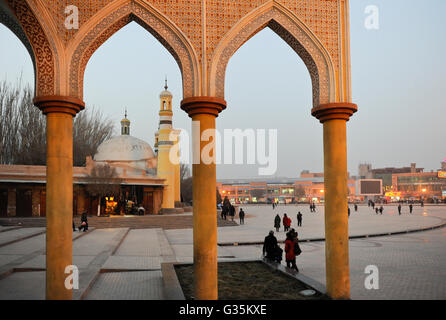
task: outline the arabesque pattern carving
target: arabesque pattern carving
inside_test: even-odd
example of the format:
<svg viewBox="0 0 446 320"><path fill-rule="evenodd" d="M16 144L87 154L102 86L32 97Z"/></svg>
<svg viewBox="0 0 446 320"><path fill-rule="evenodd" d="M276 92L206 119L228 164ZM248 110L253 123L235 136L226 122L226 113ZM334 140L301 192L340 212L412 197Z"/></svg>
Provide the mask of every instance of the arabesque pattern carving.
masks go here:
<svg viewBox="0 0 446 320"><path fill-rule="evenodd" d="M94 28L89 32L73 53L70 70L70 94L81 99L82 93L84 72L91 55L95 52L97 48L115 33L131 21L135 21L145 28L159 40L173 56L179 65L183 78L183 94L185 97L194 95L194 89L193 64L190 52L186 49L185 45L173 31L161 20L145 8L135 3L128 3L117 10L96 24Z"/></svg>
<svg viewBox="0 0 446 320"><path fill-rule="evenodd" d="M313 86L313 105L316 106L322 103L328 103L330 99L330 83L327 59L306 32L299 27L291 18L285 15L275 7L270 7L272 8L251 20L243 27L242 27L223 49L220 55L215 57L211 64L216 64L216 74L210 77L216 82L209 85L215 87L215 97L224 97L224 85L226 69L229 60L238 49L242 45L252 36L262 29L268 26L290 45L302 59L306 65L309 71Z"/></svg>
<svg viewBox="0 0 446 320"><path fill-rule="evenodd" d="M29 40L33 50L36 68L36 95L49 95L54 94L55 90L54 63L54 56L47 38L40 24L34 14L25 1L13 0L6 0L6 2L20 23L23 30Z"/></svg>
<svg viewBox="0 0 446 320"><path fill-rule="evenodd" d="M109 4L113 1L107 0L51 0L47 8L59 34L61 39L65 44L74 36L77 31L76 29L67 29L65 26L65 19L67 18L68 14L65 13L65 8L70 5L75 5L79 10L79 24L82 25L94 16L98 12L108 4Z"/></svg>
<svg viewBox="0 0 446 320"><path fill-rule="evenodd" d="M315 105L330 102L349 90L350 82L347 57L340 56L348 53L342 45L348 44L348 30L342 30L347 25L343 22L348 9L347 0L249 0L243 1L221 0L45 0L4 0L12 9L29 41L35 56L37 95L62 93L82 99L84 71L91 55L111 36L131 21L135 21L144 27L162 43L179 64L183 79L183 97L202 95L213 95L224 98L224 81L227 62L243 43L263 28L270 27L296 51L308 68L313 84L313 101ZM67 30L65 26L66 8L69 4L78 7L80 29ZM66 57L58 55L64 46Z"/></svg>
<svg viewBox="0 0 446 320"><path fill-rule="evenodd" d="M335 63L335 67L339 68L338 45L338 0L298 0L279 0L278 3L283 5L300 19L314 32L327 49L332 59ZM206 38L208 63L210 63L213 53L219 42L232 27L245 16L257 8L271 1L267 0L239 1L224 0L207 0L207 36Z"/></svg>

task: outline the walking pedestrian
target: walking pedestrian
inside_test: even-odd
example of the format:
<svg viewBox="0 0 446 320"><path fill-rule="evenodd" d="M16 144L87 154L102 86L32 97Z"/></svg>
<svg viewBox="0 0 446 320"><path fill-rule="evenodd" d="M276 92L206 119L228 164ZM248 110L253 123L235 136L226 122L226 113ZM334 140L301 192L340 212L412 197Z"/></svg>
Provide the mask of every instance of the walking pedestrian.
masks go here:
<svg viewBox="0 0 446 320"><path fill-rule="evenodd" d="M411 203L409 206L410 213L411 215L413 210L413 206Z"/></svg>
<svg viewBox="0 0 446 320"><path fill-rule="evenodd" d="M378 215L379 209L377 206L375 209L376 215L377 213Z"/></svg>
<svg viewBox="0 0 446 320"><path fill-rule="evenodd" d="M230 209L229 213L231 217L231 220L234 221L235 211L235 207L232 205L230 205L229 211Z"/></svg>
<svg viewBox="0 0 446 320"><path fill-rule="evenodd" d="M274 220L274 227L276 228L276 232L279 232L280 227L281 219L279 215L280 214L277 214Z"/></svg>
<svg viewBox="0 0 446 320"><path fill-rule="evenodd" d="M296 270L296 272L300 272L296 265L296 255L300 254L300 252L298 252L300 249L297 242L297 233L291 231L287 233L287 237L285 243L286 263L287 267ZM299 248L298 250L296 249Z"/></svg>
<svg viewBox="0 0 446 320"><path fill-rule="evenodd" d="M358 205L356 204L355 203L354 208L355 212L359 211L358 210Z"/></svg>
<svg viewBox="0 0 446 320"><path fill-rule="evenodd" d="M380 206L379 211L381 215L383 214L383 210L384 210L383 206Z"/></svg>
<svg viewBox="0 0 446 320"><path fill-rule="evenodd" d="M402 208L400 203L398 206L398 211L400 216L401 214L401 210Z"/></svg>
<svg viewBox="0 0 446 320"><path fill-rule="evenodd" d="M302 215L300 211L299 211L297 215L297 217L298 227L302 227Z"/></svg>
<svg viewBox="0 0 446 320"><path fill-rule="evenodd" d="M244 220L245 214L242 208L240 208L239 215L240 223L241 225L244 224Z"/></svg>
<svg viewBox="0 0 446 320"><path fill-rule="evenodd" d="M282 224L283 222L284 227L284 231L287 232L289 229L291 224L291 220L287 215L285 212L283 219Z"/></svg>
<svg viewBox="0 0 446 320"><path fill-rule="evenodd" d="M350 212L351 214L350 208L349 206L348 209L348 217L350 217Z"/></svg>

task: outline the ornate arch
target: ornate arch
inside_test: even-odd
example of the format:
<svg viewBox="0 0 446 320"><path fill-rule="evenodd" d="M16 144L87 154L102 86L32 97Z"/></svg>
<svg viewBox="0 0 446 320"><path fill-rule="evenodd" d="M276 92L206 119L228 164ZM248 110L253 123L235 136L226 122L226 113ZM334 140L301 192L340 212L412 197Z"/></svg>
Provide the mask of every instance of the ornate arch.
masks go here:
<svg viewBox="0 0 446 320"><path fill-rule="evenodd" d="M183 97L187 97L194 96L198 90L198 66L196 54L192 46L187 39L176 26L148 3L140 1L128 1L123 3L110 12L105 10L96 17L95 22L76 44L72 54L69 69L69 95L82 99L83 93L83 81L85 69L88 62L93 53L107 40L116 32L132 21L137 22L159 40L172 55L179 65L182 76L183 86Z"/></svg>
<svg viewBox="0 0 446 320"><path fill-rule="evenodd" d="M34 66L35 76L35 96L53 95L55 92L55 61L53 51L47 36L32 10L25 1L13 0L6 0L7 7L0 6L0 21L6 25L11 31L15 33L25 46L30 54Z"/></svg>
<svg viewBox="0 0 446 320"><path fill-rule="evenodd" d="M296 16L291 11L274 1L272 1L256 9L247 15L235 25L231 29L224 37L217 47L212 57L209 71L210 73L209 92L214 96L224 99L224 89L226 68L230 58L244 43L257 33L266 27L270 28L282 38L301 58L307 67L312 81L313 93L313 105L316 106L334 101L335 97L335 69L329 54L322 44L309 28Z"/></svg>

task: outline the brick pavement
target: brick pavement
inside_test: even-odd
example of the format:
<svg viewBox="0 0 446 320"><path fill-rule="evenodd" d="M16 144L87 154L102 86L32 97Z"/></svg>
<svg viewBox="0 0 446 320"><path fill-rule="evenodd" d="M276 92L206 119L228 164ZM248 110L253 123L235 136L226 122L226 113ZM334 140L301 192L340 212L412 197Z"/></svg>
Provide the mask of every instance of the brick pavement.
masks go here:
<svg viewBox="0 0 446 320"><path fill-rule="evenodd" d="M114 229L98 229L85 233L74 232L73 237L73 260L80 270L80 290L74 292L73 299L164 299L160 264L167 261L192 262L192 229L165 229L160 228L140 229L116 228ZM350 262L352 299L446 299L445 265L446 229L442 228L433 231L386 237L350 240ZM0 275L14 268L36 270L31 272L14 272L0 278L0 299L44 299L45 272L39 271L44 268L45 258L45 234L34 237L0 247ZM351 219L350 227L360 231L375 232L388 229L387 223L396 224L399 228L418 227L437 223L446 218L445 207L425 209L416 208L413 215L396 216L388 209L387 216L375 216L366 208ZM265 236L264 230L269 231L270 225L261 225L268 222L270 218L261 214L274 214L263 209L246 207L245 211L254 213L247 215L245 226L218 228L219 241L237 242L246 240L249 242ZM303 254L297 259L303 274L323 283L325 282L324 242L302 243ZM261 245L248 246L218 246L219 261L258 259L261 254ZM380 270L380 289L376 291L365 290L364 285L365 274L364 267L374 263ZM301 235L317 233L321 227L318 222L323 216L320 210L317 214L311 216L307 212L303 228L299 230ZM292 212L295 208L287 206L287 211ZM14 233L6 236L14 238ZM15 230L1 232L6 234Z"/></svg>

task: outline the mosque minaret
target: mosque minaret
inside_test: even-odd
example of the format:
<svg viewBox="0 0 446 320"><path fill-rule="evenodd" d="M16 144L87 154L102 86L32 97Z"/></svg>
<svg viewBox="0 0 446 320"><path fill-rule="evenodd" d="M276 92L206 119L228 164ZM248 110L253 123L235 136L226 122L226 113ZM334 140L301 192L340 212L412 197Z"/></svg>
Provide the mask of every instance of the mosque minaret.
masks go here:
<svg viewBox="0 0 446 320"><path fill-rule="evenodd" d="M158 132L155 133L155 151L157 155L157 177L165 179L165 186L163 192L163 196L162 209L171 209L175 208L175 203L181 201L180 194L180 163L173 163L170 158L171 151L174 145L178 140L180 131L173 129L172 122L173 113L172 110L172 94L168 91L167 80L166 78L164 88L165 90L160 93L160 109L159 113L160 119Z"/></svg>

